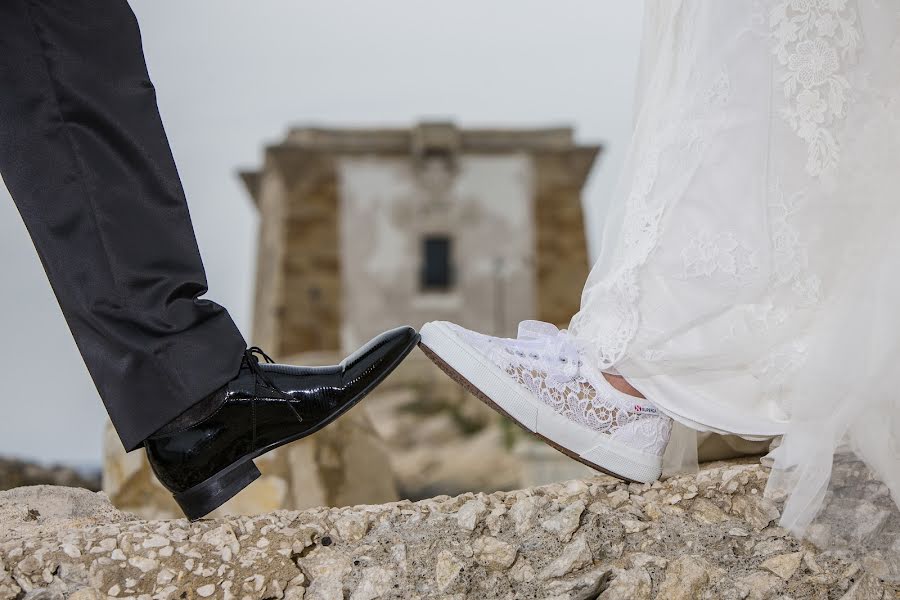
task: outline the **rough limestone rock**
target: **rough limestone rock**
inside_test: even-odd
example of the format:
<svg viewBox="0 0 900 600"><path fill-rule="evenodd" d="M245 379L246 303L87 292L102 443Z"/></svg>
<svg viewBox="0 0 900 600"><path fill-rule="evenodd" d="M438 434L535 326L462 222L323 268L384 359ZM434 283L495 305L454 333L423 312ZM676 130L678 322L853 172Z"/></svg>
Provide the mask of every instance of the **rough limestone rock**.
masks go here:
<svg viewBox="0 0 900 600"><path fill-rule="evenodd" d="M229 516L190 523L185 520L145 520L114 508L102 493L50 486L24 487L0 493L0 599L46 600L119 598L189 600L198 598L324 600L426 599L659 599L897 599L900 587L886 580L898 573L897 555L860 556L848 551L820 551L776 526L778 505L761 498L768 472L758 464L730 463L706 465L698 475L677 477L650 485L625 484L605 476L510 492L438 497L418 502L295 511L280 510L257 516Z"/></svg>

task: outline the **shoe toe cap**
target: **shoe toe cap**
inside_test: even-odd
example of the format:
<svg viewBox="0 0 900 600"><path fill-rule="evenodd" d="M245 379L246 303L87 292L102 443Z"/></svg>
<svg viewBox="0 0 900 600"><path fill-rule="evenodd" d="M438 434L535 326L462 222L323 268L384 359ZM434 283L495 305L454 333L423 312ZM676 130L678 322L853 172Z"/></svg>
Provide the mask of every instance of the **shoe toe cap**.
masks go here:
<svg viewBox="0 0 900 600"><path fill-rule="evenodd" d="M367 369L374 366L383 367L394 366L413 349L419 340L419 334L414 328L407 326L402 326L384 332L371 340L355 352L344 361L347 367L360 367Z"/></svg>

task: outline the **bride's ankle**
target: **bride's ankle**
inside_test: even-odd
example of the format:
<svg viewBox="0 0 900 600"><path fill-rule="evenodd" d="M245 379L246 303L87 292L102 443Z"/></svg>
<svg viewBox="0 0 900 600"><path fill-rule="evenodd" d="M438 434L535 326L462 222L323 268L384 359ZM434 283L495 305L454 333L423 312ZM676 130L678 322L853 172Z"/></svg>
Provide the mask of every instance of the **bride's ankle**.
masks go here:
<svg viewBox="0 0 900 600"><path fill-rule="evenodd" d="M607 381L617 390L623 393L637 398L644 399L646 398L622 376L610 374L604 372L603 374Z"/></svg>

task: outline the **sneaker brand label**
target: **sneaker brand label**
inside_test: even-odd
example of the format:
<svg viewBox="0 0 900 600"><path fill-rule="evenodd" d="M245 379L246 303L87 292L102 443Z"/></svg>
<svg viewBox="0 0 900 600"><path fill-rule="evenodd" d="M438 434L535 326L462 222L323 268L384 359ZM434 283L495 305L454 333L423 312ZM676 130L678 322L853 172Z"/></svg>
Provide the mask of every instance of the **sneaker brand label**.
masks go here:
<svg viewBox="0 0 900 600"><path fill-rule="evenodd" d="M633 407L633 412L637 413L646 414L651 414L655 415L659 413L656 408L649 406L644 406L636 403Z"/></svg>

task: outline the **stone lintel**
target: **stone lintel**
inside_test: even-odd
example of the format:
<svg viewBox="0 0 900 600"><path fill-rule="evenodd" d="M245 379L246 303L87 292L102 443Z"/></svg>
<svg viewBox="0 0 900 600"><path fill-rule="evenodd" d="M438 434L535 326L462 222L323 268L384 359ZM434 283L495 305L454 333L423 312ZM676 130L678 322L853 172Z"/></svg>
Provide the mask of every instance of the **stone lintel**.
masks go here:
<svg viewBox="0 0 900 600"><path fill-rule="evenodd" d="M598 145L580 145L575 143L573 129L569 127L555 127L524 129L508 128L461 128L451 122L426 121L409 128L334 128L310 126L291 128L283 141L265 148L266 168L273 166L287 177L293 180L309 169L313 159L332 158L339 156L365 155L426 157L440 155L452 158L461 154L506 154L523 152L534 155L537 159L561 156L570 161L574 180L584 181L602 147ZM260 171L242 170L239 175L254 201L258 205Z"/></svg>
<svg viewBox="0 0 900 600"><path fill-rule="evenodd" d="M561 186L571 187L576 186L580 189L590 174L598 157L604 148L599 145L585 145L562 150L549 152L545 151L535 153L534 158L540 167L540 163L553 163L555 168L542 170L537 183L540 188L549 188Z"/></svg>
<svg viewBox="0 0 900 600"><path fill-rule="evenodd" d="M573 129L569 127L556 127L525 129L513 128L461 128L450 122L422 122L410 128L342 128L300 127L291 129L282 145L335 153L372 153L403 154L414 153L423 141L452 142L461 152L496 152L565 150L575 146Z"/></svg>

